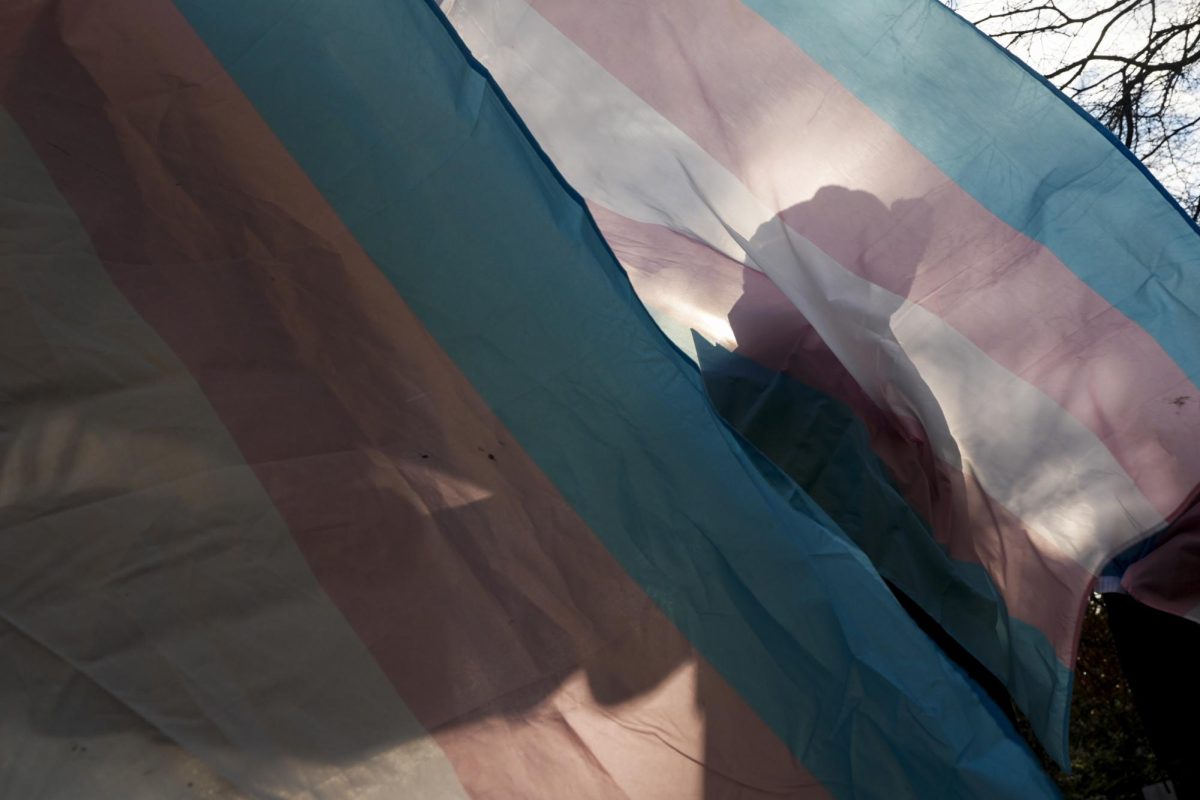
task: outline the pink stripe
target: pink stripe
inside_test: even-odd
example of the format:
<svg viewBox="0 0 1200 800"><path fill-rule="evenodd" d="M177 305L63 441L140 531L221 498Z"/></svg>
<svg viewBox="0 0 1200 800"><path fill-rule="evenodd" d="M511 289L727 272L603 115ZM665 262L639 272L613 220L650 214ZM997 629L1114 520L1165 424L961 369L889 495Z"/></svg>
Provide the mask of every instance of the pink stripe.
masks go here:
<svg viewBox="0 0 1200 800"><path fill-rule="evenodd" d="M1189 616L1200 606L1200 531L1193 529L1184 534L1173 536L1147 556L1130 567L1123 578L1122 585L1130 594L1142 603L1179 616Z"/></svg>
<svg viewBox="0 0 1200 800"><path fill-rule="evenodd" d="M66 0L28 4L0 38L0 95L80 218L114 283L189 368L282 515L319 581L426 729L431 731L474 796L623 797L642 784L688 778L716 794L734 793L745 783L820 798L824 792L732 688L707 664L616 562L505 429L376 268L172 4L164 0L125 0L103 4ZM603 742L607 753L629 748L644 760L611 766L597 755ZM680 695L670 675L694 675L695 691ZM653 728L638 721L653 706ZM303 753L304 758L336 758L339 754Z"/></svg>
<svg viewBox="0 0 1200 800"><path fill-rule="evenodd" d="M661 226L636 222L594 205L589 206L606 239L629 272L632 284L650 308L662 310L702 332L710 318L727 319L735 335L738 352L770 368L783 371L845 403L866 423L874 450L886 464L912 507L931 525L935 537L954 559L983 565L1002 594L1010 615L1043 631L1065 665L1073 665L1081 600L1086 597L1094 576L1069 559L1057 559L1039 551L1022 523L993 499L969 476L933 456L917 421L891 419L872 402L804 318L769 279L715 251Z"/></svg>
<svg viewBox="0 0 1200 800"><path fill-rule="evenodd" d="M1200 606L1200 489L1189 500L1187 508L1158 539L1160 543L1151 553L1128 568L1122 580L1122 587L1142 603L1179 616L1192 616Z"/></svg>
<svg viewBox="0 0 1200 800"><path fill-rule="evenodd" d="M937 313L993 359L1047 394L1100 437L1152 504L1168 518L1200 479L1200 392L1153 339L1089 288L1050 252L997 219L773 27L736 0L663 0L653 3L609 3L586 0L531 0L531 5L600 64L693 139L798 231L850 270Z"/></svg>

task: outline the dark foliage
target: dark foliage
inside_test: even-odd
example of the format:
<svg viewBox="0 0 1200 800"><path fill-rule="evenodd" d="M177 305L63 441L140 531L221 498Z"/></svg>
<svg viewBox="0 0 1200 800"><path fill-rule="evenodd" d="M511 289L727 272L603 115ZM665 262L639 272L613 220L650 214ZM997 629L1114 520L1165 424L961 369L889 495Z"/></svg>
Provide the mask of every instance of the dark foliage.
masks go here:
<svg viewBox="0 0 1200 800"><path fill-rule="evenodd" d="M1117 648L1108 625L1102 603L1094 597L1086 612L1077 667L1070 728L1072 774L1064 774L1039 750L1044 766L1061 789L1066 800L1133 800L1142 798L1142 787L1165 780L1167 776L1158 764L1146 735L1119 662ZM1032 733L1022 721L1022 732L1032 742Z"/></svg>

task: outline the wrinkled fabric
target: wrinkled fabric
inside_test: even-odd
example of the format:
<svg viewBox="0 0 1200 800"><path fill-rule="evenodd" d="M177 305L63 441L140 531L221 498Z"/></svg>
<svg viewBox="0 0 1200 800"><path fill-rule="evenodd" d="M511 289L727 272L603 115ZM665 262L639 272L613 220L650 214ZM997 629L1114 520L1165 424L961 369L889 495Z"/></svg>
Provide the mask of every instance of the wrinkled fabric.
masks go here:
<svg viewBox="0 0 1200 800"><path fill-rule="evenodd" d="M1082 611L1098 575L1131 551L1142 557L1120 584L1143 603L1200 618L1195 526L1187 521L1200 481L1200 359L1200 239L1196 228L1128 151L1046 83L935 0L852 0L835 3L721 0L603 3L580 0L444 0L442 7L476 57L489 69L546 152L584 199L642 299L665 332L723 386L728 359L705 359L692 333L766 371L753 390L741 365L737 392L714 394L725 416L813 493L881 570L1003 682L1051 754L1065 764L1070 691ZM860 424L868 449L851 457L836 440L821 454L812 427L826 422L829 401ZM824 484L812 465L843 457L871 477L869 490L849 475ZM894 512L869 511L882 496Z"/></svg>
<svg viewBox="0 0 1200 800"><path fill-rule="evenodd" d="M119 796L342 798L1039 797L1054 790L1012 729L904 614L864 555L809 496L718 416L696 367L661 334L584 207L431 3L211 2L36 0L0 9L0 671L19 678L0 682L0 744L0 787L17 797L78 797L82 786Z"/></svg>

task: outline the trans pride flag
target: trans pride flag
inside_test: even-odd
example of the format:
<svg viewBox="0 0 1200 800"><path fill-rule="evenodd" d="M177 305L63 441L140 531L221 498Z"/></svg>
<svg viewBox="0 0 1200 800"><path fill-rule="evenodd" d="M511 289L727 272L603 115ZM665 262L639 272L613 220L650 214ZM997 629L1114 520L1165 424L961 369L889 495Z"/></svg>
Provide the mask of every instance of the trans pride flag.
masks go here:
<svg viewBox="0 0 1200 800"><path fill-rule="evenodd" d="M892 519L892 551L871 549L879 569L931 607L895 568L907 558L915 585L940 574L941 622L982 653L1046 646L1015 623L1020 571L1007 583L927 534L931 514L970 513L974 496L943 480L925 408L945 398L908 397L917 360L908 337L888 350L850 292L828 312L887 381L870 391L797 296L838 286L795 257L825 251L769 208L762 219L717 205L750 197L741 176L715 193L698 167L656 144L659 129L554 62L530 72L508 71L566 43L589 65L601 62L561 33L572 23L611 43L604 20L527 6L358 1L32 0L0 7L0 795L22 797L754 797L1039 797L1053 790L1006 723L903 614L850 534L867 544ZM800 473L832 451L829 425L795 437L816 408L841 421L858 469L824 470L856 485ZM599 109L625 119L593 186L583 180L595 150L542 127L547 118L605 143ZM771 53L704 5L682 22L719 24L713 50L757 59ZM677 192L676 174L692 177L691 204L711 207L707 229L645 189ZM548 89L520 93L521 75L574 81L577 106L538 116L565 97ZM665 32L654 16L628 28L627 64ZM691 60L651 70L679 89L704 87ZM753 103L811 85L802 73L779 72ZM665 222L598 196L595 184L661 209ZM760 430L790 434L772 461L746 440L785 441ZM884 146L840 124L844 140L868 153ZM1010 684L1043 678L1013 654ZM997 538L1000 548L1044 559L1050 550ZM748 342L786 352L787 376ZM975 606L949 602L963 586L982 586ZM919 477L929 481L929 508L910 500ZM879 209L847 178L848 203ZM884 208L902 214L916 181ZM802 379L793 359L831 382ZM990 542L970 527L958 543Z"/></svg>
<svg viewBox="0 0 1200 800"><path fill-rule="evenodd" d="M569 182L580 192L647 307L673 339L701 365L717 406L736 427L821 502L881 570L1003 681L1052 754L1064 761L1070 686L1082 611L1093 585L1127 591L1146 604L1200 621L1200 541L1193 508L1200 479L1200 243L1196 228L1131 155L1089 118L969 25L932 0L589 2L585 0L444 0L443 9Z"/></svg>
<svg viewBox="0 0 1200 800"><path fill-rule="evenodd" d="M561 798L590 797L1029 797L1053 793L1027 751L969 683L909 621L865 557L794 483L736 435L709 403L699 372L656 327L588 215L431 3L36 1L0 9L0 365L0 710L0 795L15 797Z"/></svg>

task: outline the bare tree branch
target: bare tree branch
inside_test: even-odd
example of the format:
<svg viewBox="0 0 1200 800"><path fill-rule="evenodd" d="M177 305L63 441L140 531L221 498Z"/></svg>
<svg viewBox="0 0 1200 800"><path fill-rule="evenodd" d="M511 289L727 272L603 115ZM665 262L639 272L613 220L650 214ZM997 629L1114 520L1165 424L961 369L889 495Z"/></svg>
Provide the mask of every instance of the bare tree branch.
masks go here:
<svg viewBox="0 0 1200 800"><path fill-rule="evenodd" d="M1200 0L1002 0L945 0L1000 43L1035 64L1051 80L1109 129L1167 184L1193 219L1200 219Z"/></svg>

